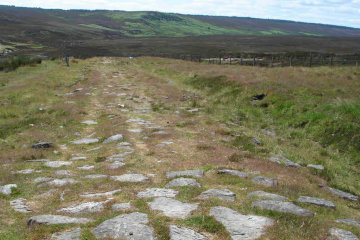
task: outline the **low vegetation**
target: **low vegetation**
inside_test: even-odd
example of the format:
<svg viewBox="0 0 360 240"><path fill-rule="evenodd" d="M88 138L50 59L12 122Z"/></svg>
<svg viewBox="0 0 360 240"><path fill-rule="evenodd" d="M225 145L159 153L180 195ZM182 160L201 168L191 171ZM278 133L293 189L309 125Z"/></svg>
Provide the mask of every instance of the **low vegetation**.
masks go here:
<svg viewBox="0 0 360 240"><path fill-rule="evenodd" d="M20 57L13 57L9 59L5 60L0 60L0 71L12 71L16 69L21 66L28 65L32 65L41 64L42 60L40 57L18 56Z"/></svg>

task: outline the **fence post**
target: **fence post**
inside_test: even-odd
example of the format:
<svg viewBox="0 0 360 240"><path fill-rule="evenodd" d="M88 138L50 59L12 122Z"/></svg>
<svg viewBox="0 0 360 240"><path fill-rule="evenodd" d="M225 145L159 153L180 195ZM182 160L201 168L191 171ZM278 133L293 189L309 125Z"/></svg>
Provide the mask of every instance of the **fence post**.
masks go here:
<svg viewBox="0 0 360 240"><path fill-rule="evenodd" d="M222 62L222 59L220 55L219 59L219 63L221 66Z"/></svg>
<svg viewBox="0 0 360 240"><path fill-rule="evenodd" d="M256 62L255 57L253 59L253 66L255 66Z"/></svg>

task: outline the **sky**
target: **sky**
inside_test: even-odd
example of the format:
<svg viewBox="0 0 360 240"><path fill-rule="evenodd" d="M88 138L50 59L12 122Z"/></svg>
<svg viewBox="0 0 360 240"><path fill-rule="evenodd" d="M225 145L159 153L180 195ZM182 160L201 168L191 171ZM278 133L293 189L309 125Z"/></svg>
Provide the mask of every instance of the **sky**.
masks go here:
<svg viewBox="0 0 360 240"><path fill-rule="evenodd" d="M130 0L132 1L124 0L0 0L0 5L9 5L46 8L69 9L89 9L93 10L98 9L136 11L146 10L189 14L212 15L227 16L252 17L257 18L290 20L306 22L330 24L360 28L360 0Z"/></svg>

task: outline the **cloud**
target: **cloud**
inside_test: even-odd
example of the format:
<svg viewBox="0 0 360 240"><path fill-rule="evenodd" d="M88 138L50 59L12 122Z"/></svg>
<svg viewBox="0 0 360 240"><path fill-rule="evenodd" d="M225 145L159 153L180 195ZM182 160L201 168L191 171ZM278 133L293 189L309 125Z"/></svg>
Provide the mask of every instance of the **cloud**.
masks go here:
<svg viewBox="0 0 360 240"><path fill-rule="evenodd" d="M71 9L101 9L134 11L139 10L146 10L170 12L189 14L216 15L279 19L340 25L356 27L360 28L360 0L264 0L170 0L134 0L130 1L118 0L64 0L60 1L50 0L2 0L0 4L33 7Z"/></svg>

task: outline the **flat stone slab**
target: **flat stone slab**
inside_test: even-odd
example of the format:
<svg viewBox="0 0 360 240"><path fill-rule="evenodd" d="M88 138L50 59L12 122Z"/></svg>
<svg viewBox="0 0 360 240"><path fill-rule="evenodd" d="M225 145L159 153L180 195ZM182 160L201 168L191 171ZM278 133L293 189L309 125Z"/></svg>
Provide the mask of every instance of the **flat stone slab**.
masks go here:
<svg viewBox="0 0 360 240"><path fill-rule="evenodd" d="M283 196L276 194L266 192L262 191L257 191L253 192L247 195L249 197L254 197L266 199L273 200L283 201L287 200L287 198Z"/></svg>
<svg viewBox="0 0 360 240"><path fill-rule="evenodd" d="M70 231L66 231L66 232L52 234L51 238L54 240L80 240L81 238L81 228L77 228L75 229Z"/></svg>
<svg viewBox="0 0 360 240"><path fill-rule="evenodd" d="M198 204L193 204L180 202L180 201L169 198L164 197L160 197L155 199L151 202L148 203L151 209L153 210L157 210L162 211L165 216L173 218L184 218L191 214L190 213L198 208Z"/></svg>
<svg viewBox="0 0 360 240"><path fill-rule="evenodd" d="M170 225L170 240L208 240L208 238L207 238L201 234L191 229L183 227L179 227L175 225Z"/></svg>
<svg viewBox="0 0 360 240"><path fill-rule="evenodd" d="M31 169L26 169L22 170L16 171L11 171L12 174L26 174L24 175L35 173L41 173L41 170L35 171L37 170Z"/></svg>
<svg viewBox="0 0 360 240"><path fill-rule="evenodd" d="M130 202L126 203L114 204L112 206L112 210L115 211L122 211L131 209L132 207L130 203Z"/></svg>
<svg viewBox="0 0 360 240"><path fill-rule="evenodd" d="M126 165L126 164L120 161L114 161L114 162L106 166L110 169L117 169Z"/></svg>
<svg viewBox="0 0 360 240"><path fill-rule="evenodd" d="M254 240L260 238L264 234L266 229L274 224L274 221L271 219L266 217L253 215L244 215L231 209L225 207L217 206L219 207L214 207L210 209L210 215L214 217L218 221L223 224L233 240Z"/></svg>
<svg viewBox="0 0 360 240"><path fill-rule="evenodd" d="M330 228L329 231L330 237L326 240L358 240L357 236L351 232L343 229L337 228Z"/></svg>
<svg viewBox="0 0 360 240"><path fill-rule="evenodd" d="M351 219L336 219L338 220L334 220L336 221L334 222L341 223L354 226L359 227L360 227L360 222L359 220Z"/></svg>
<svg viewBox="0 0 360 240"><path fill-rule="evenodd" d="M221 174L227 174L237 176L243 178L247 178L248 176L248 174L247 173L236 170L224 169L222 170L218 170L218 172L216 173Z"/></svg>
<svg viewBox="0 0 360 240"><path fill-rule="evenodd" d="M184 176L193 177L197 177L202 178L204 175L204 171L202 170L186 170L184 171L175 171L167 172L166 175L167 178L183 177Z"/></svg>
<svg viewBox="0 0 360 240"><path fill-rule="evenodd" d="M336 208L336 206L330 201L319 198L312 197L306 196L300 196L297 200L297 202L306 203L308 203L320 206L332 208Z"/></svg>
<svg viewBox="0 0 360 240"><path fill-rule="evenodd" d="M165 187L168 188L175 187L190 186L201 187L201 186L195 179L189 178L177 178L172 180L168 183L167 183Z"/></svg>
<svg viewBox="0 0 360 240"><path fill-rule="evenodd" d="M53 147L53 143L49 142L42 142L35 144L31 146L31 148L38 149L45 148L49 148Z"/></svg>
<svg viewBox="0 0 360 240"><path fill-rule="evenodd" d="M115 135L114 135L108 138L103 142L104 144L114 142L123 140L124 138L122 134L117 134Z"/></svg>
<svg viewBox="0 0 360 240"><path fill-rule="evenodd" d="M65 216L57 215L41 215L37 216L34 216L30 218L27 222L28 226L31 226L35 224L55 225L56 224L85 224L93 221L93 220L86 218L77 218Z"/></svg>
<svg viewBox="0 0 360 240"><path fill-rule="evenodd" d="M94 166L86 165L79 167L76 168L83 170L90 170L94 169Z"/></svg>
<svg viewBox="0 0 360 240"><path fill-rule="evenodd" d="M268 187L273 187L278 185L278 180L272 179L273 178L268 178L261 176L257 176L252 179L252 182Z"/></svg>
<svg viewBox="0 0 360 240"><path fill-rule="evenodd" d="M53 180L53 178L49 177L39 177L35 179L34 178L34 183L38 183L47 182L51 180Z"/></svg>
<svg viewBox="0 0 360 240"><path fill-rule="evenodd" d="M131 133L140 133L144 130L140 129L128 129L127 131Z"/></svg>
<svg viewBox="0 0 360 240"><path fill-rule="evenodd" d="M57 210L57 212L61 212L73 214L79 214L91 212L91 213L95 212L99 212L103 210L105 204L113 200L114 199L110 199L100 202L88 202L77 205L73 205L68 207Z"/></svg>
<svg viewBox="0 0 360 240"><path fill-rule="evenodd" d="M91 174L93 175L88 175L83 178L90 179L94 179L107 178L108 176L107 175L99 174Z"/></svg>
<svg viewBox="0 0 360 240"><path fill-rule="evenodd" d="M286 166L298 168L299 168L303 167L297 163L293 162L281 154L280 153L280 157L284 160Z"/></svg>
<svg viewBox="0 0 360 240"><path fill-rule="evenodd" d="M252 207L255 208L270 210L285 213L289 213L300 216L314 216L314 213L309 210L300 207L290 202L279 201L271 200L260 200L262 201L257 201L253 203L252 202Z"/></svg>
<svg viewBox="0 0 360 240"><path fill-rule="evenodd" d="M235 198L236 194L231 191L227 189L220 190L218 189L210 189L200 194L198 197L200 199L218 198L224 200L231 201L235 201Z"/></svg>
<svg viewBox="0 0 360 240"><path fill-rule="evenodd" d="M98 124L98 122L91 120L87 120L82 122L81 123L89 125L94 125Z"/></svg>
<svg viewBox="0 0 360 240"><path fill-rule="evenodd" d="M324 166L320 165L316 165L310 164L306 166L309 168L313 168L319 170L324 170Z"/></svg>
<svg viewBox="0 0 360 240"><path fill-rule="evenodd" d="M280 158L276 157L271 157L267 159L269 160L269 161L274 163L281 164Z"/></svg>
<svg viewBox="0 0 360 240"><path fill-rule="evenodd" d="M57 170L59 171L55 171L55 175L62 176L72 176L73 175L70 171L66 170Z"/></svg>
<svg viewBox="0 0 360 240"><path fill-rule="evenodd" d="M71 157L70 160L71 161L85 160L88 158L84 156L73 156L75 157Z"/></svg>
<svg viewBox="0 0 360 240"><path fill-rule="evenodd" d="M17 184L6 184L8 185L0 186L0 193L1 193L5 195L10 195L12 192L12 188L17 188Z"/></svg>
<svg viewBox="0 0 360 240"><path fill-rule="evenodd" d="M141 174L122 174L124 175L116 176L111 176L110 179L121 182L145 182L149 181L149 178Z"/></svg>
<svg viewBox="0 0 360 240"><path fill-rule="evenodd" d="M50 186L55 187L60 187L73 184L77 182L77 181L71 178L66 178L62 179L54 179L48 182L43 183L37 186L40 187Z"/></svg>
<svg viewBox="0 0 360 240"><path fill-rule="evenodd" d="M172 198L176 196L179 192L175 190L171 189L157 188L147 188L145 191L141 192L140 191L137 195L138 198L144 198L161 197L165 197Z"/></svg>
<svg viewBox="0 0 360 240"><path fill-rule="evenodd" d="M10 200L10 204L14 210L14 211L22 213L28 213L33 212L26 206L25 201L26 203L26 199L22 198L18 198L18 199L11 201Z"/></svg>
<svg viewBox="0 0 360 240"><path fill-rule="evenodd" d="M79 145L80 144L89 144L98 143L99 141L99 139L91 138L85 138L83 139L75 140L71 143Z"/></svg>
<svg viewBox="0 0 360 240"><path fill-rule="evenodd" d="M143 213L135 212L136 213L124 214L120 215L116 217L105 221L91 231L97 239L113 239L136 240L156 240L153 228L147 225L149 221L147 215Z"/></svg>
<svg viewBox="0 0 360 240"><path fill-rule="evenodd" d="M345 199L353 201L358 201L359 199L358 197L354 195L337 189L329 187L319 185L321 186L319 187L323 187L322 188L329 191L335 195L336 195L344 199Z"/></svg>
<svg viewBox="0 0 360 240"><path fill-rule="evenodd" d="M44 165L45 166L52 168L59 168L63 166L68 166L72 164L72 162L60 161L48 161L50 162L45 162Z"/></svg>
<svg viewBox="0 0 360 240"><path fill-rule="evenodd" d="M120 189L116 190L110 191L109 192L93 193L89 193L81 194L80 197L88 198L97 197L107 196L111 196L117 193L123 191Z"/></svg>

